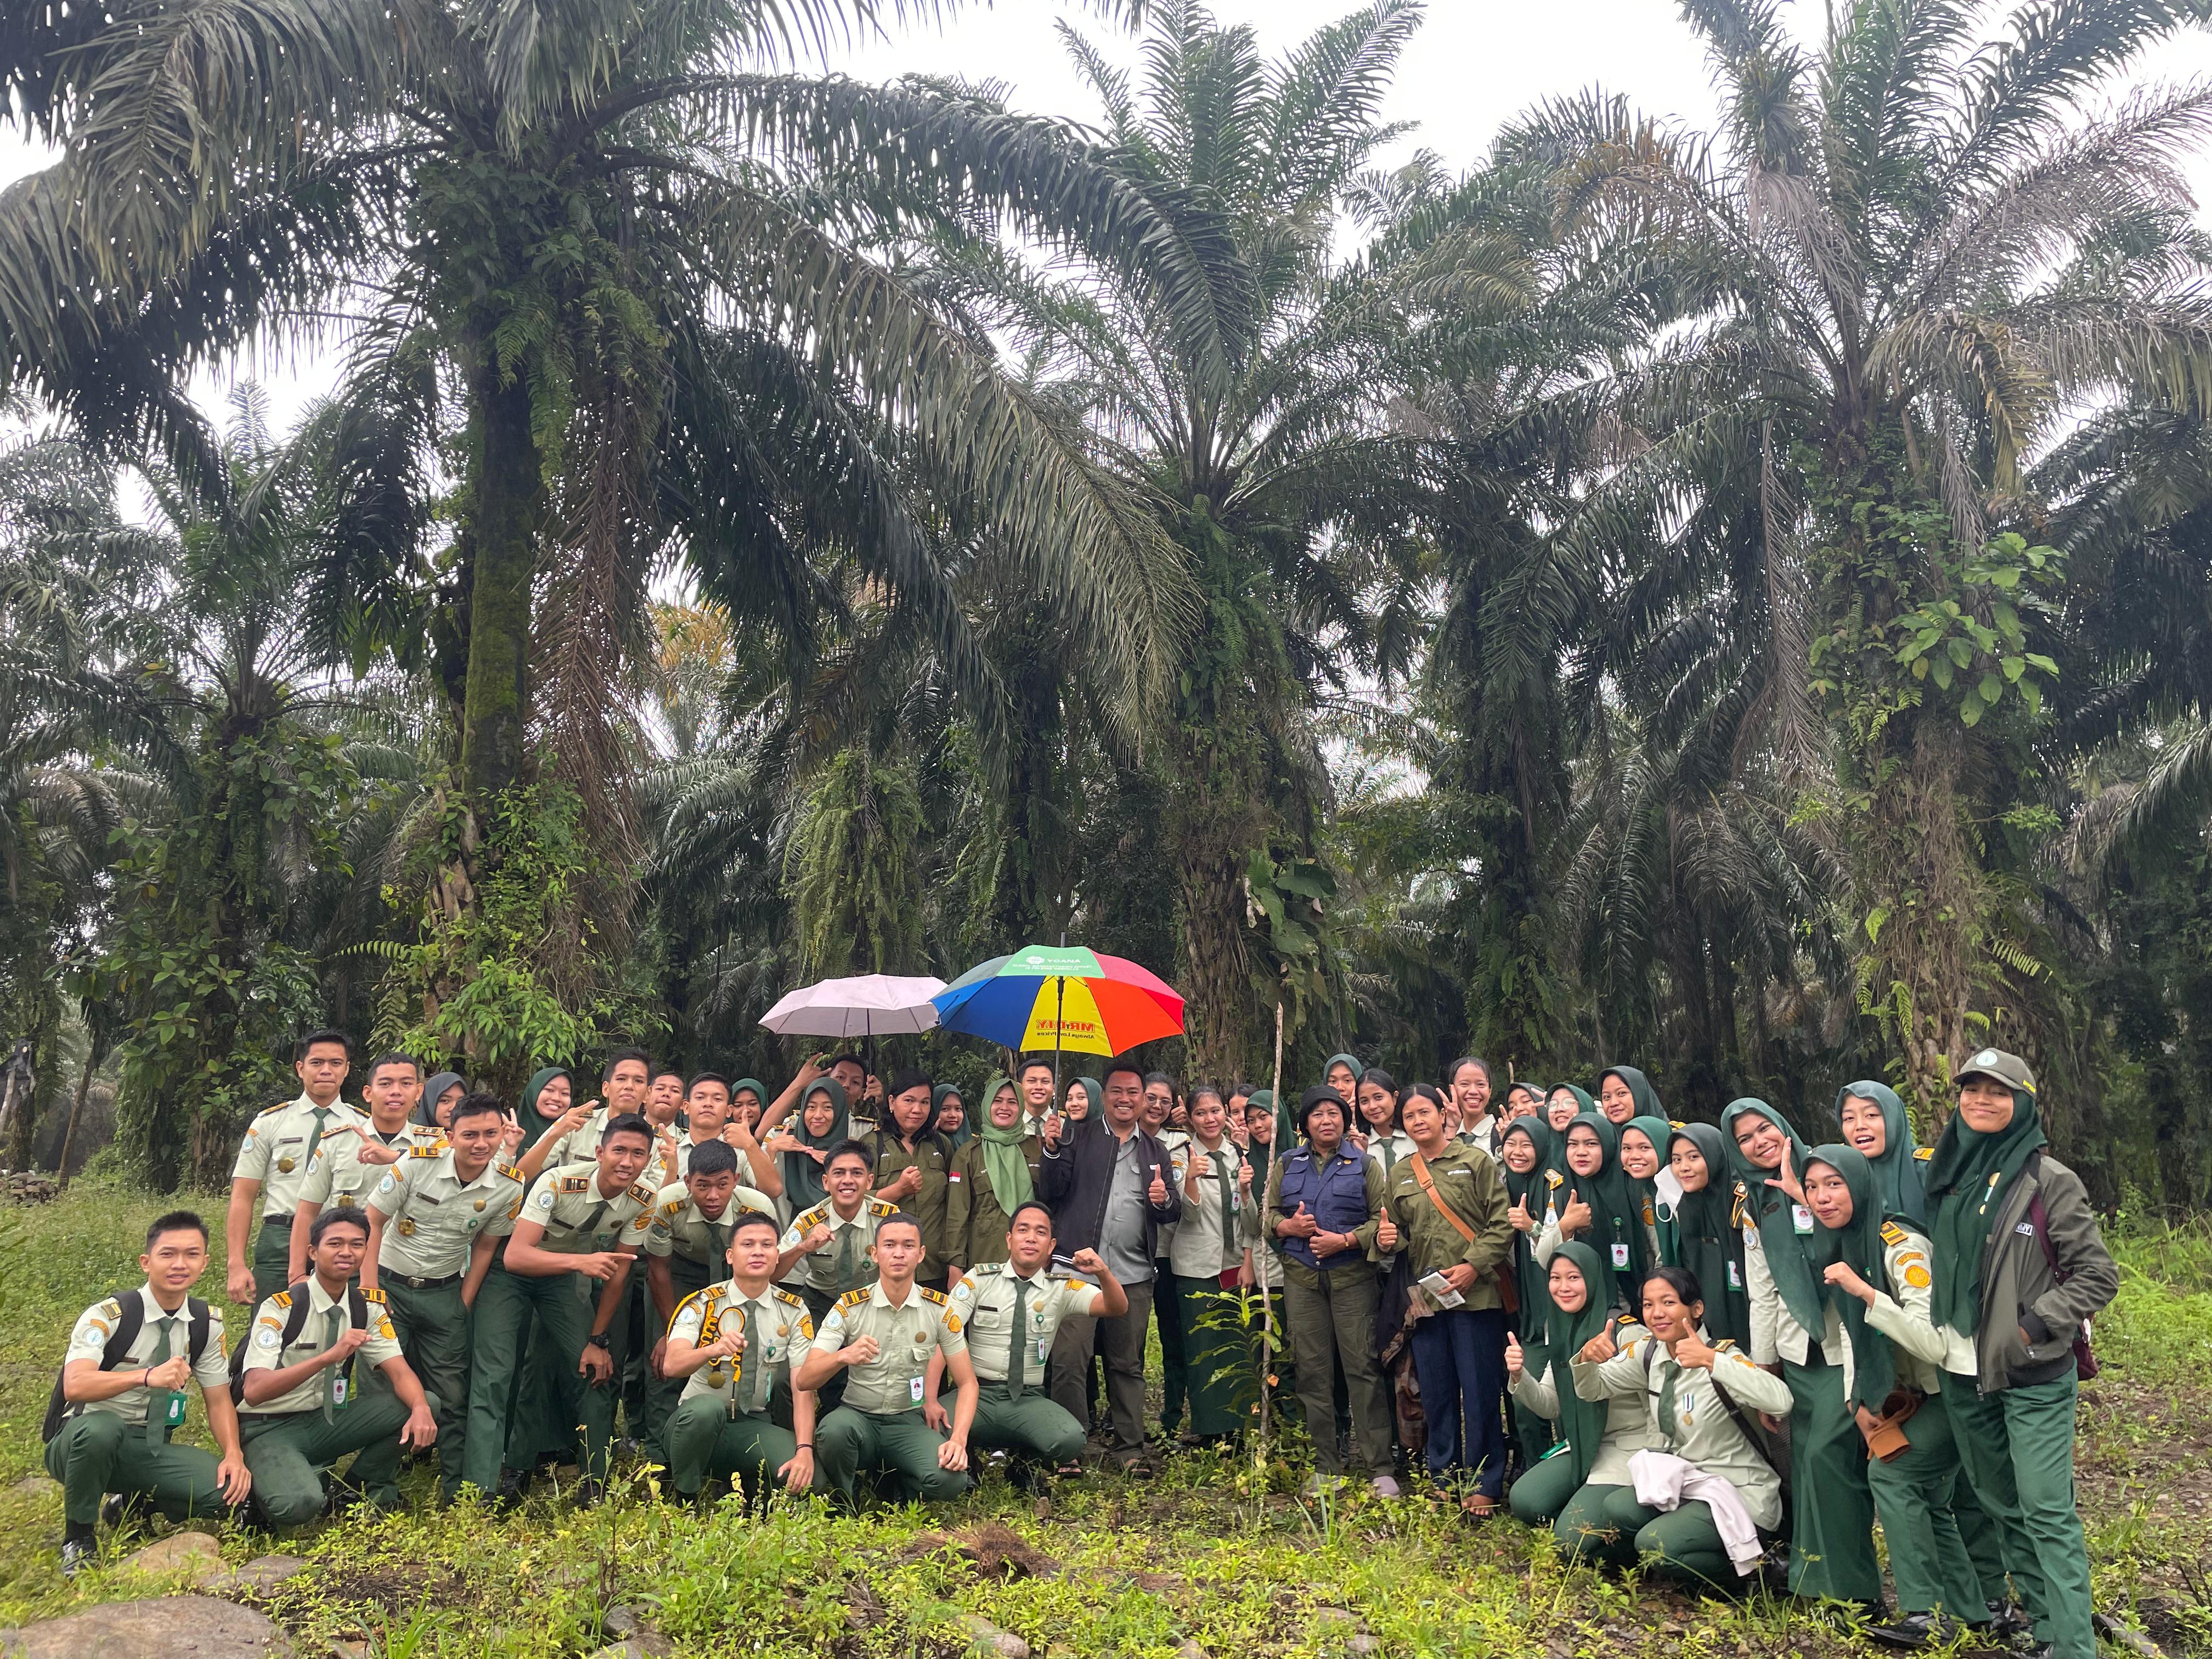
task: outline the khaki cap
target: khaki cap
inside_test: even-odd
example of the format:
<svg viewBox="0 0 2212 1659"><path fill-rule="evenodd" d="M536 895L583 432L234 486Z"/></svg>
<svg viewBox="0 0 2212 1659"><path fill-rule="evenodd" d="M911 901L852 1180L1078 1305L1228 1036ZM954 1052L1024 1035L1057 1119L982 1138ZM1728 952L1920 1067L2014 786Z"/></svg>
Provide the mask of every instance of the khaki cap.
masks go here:
<svg viewBox="0 0 2212 1659"><path fill-rule="evenodd" d="M1954 1073L1954 1083L1962 1084L1971 1076L1984 1075L2033 1096L2037 1087L2033 1072L2020 1056L1993 1048L1984 1048L1974 1053Z"/></svg>

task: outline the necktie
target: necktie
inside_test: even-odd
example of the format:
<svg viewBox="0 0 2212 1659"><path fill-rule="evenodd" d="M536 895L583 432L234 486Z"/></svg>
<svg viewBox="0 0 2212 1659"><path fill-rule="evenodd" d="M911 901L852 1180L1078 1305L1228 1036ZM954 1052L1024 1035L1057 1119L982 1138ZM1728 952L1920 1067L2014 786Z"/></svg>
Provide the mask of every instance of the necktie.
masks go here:
<svg viewBox="0 0 2212 1659"><path fill-rule="evenodd" d="M1234 1218L1234 1200L1235 1184L1231 1178L1226 1146L1220 1150L1207 1154L1218 1185L1223 1249L1224 1257L1236 1249L1237 1237Z"/></svg>
<svg viewBox="0 0 2212 1659"><path fill-rule="evenodd" d="M840 1236L836 1267L836 1287L840 1296L853 1290L853 1240L854 1230L852 1225L838 1229Z"/></svg>
<svg viewBox="0 0 2212 1659"><path fill-rule="evenodd" d="M711 1249L709 1262L710 1271L719 1273L726 1268L729 1228L710 1221L704 1221L709 1237Z"/></svg>
<svg viewBox="0 0 2212 1659"><path fill-rule="evenodd" d="M1030 1339L1026 1317L1026 1305L1030 1285L1027 1280L1018 1276L1015 1279L1015 1296L1008 1380L1009 1398L1017 1401L1021 1398L1025 1383L1026 1358Z"/></svg>
<svg viewBox="0 0 2212 1659"><path fill-rule="evenodd" d="M314 1121L314 1129L309 1141L305 1159L301 1163L303 1170L314 1157L323 1137L326 1121L332 1115L327 1109L318 1107L313 1109L312 1115Z"/></svg>
<svg viewBox="0 0 2212 1659"><path fill-rule="evenodd" d="M735 1405L738 1411L749 1413L757 1411L765 1403L756 1400L756 1383L761 1369L758 1363L760 1338L757 1305L750 1301L745 1301L743 1325L744 1347L740 1356L735 1390Z"/></svg>
<svg viewBox="0 0 2212 1659"><path fill-rule="evenodd" d="M1676 1401L1676 1386L1680 1375L1680 1370L1669 1358L1665 1362L1668 1366L1660 1396L1660 1417L1662 1431L1671 1447L1677 1440Z"/></svg>
<svg viewBox="0 0 2212 1659"><path fill-rule="evenodd" d="M166 1443L170 1391L155 1388L149 1389L144 1427L146 1441L150 1446L161 1446ZM156 1320L157 1337L151 1364L157 1367L172 1357L173 1327L177 1322L174 1316L163 1316Z"/></svg>
<svg viewBox="0 0 2212 1659"><path fill-rule="evenodd" d="M334 1423L337 1408L342 1400L343 1374L346 1367L341 1364L331 1367L326 1372L321 1410L325 1423ZM342 1305L335 1304L325 1310L322 1352L327 1352L335 1346L345 1319L345 1310Z"/></svg>

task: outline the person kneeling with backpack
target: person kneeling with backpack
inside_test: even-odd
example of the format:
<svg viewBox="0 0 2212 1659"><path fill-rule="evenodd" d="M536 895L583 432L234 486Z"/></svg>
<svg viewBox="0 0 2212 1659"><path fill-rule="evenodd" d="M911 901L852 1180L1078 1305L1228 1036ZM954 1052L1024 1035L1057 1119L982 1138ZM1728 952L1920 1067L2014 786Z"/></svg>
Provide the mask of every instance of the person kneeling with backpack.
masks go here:
<svg viewBox="0 0 2212 1659"><path fill-rule="evenodd" d="M219 1313L188 1292L208 1267L208 1232L199 1215L177 1210L153 1222L139 1263L147 1278L140 1288L88 1308L76 1324L42 1430L46 1468L64 1487L64 1573L72 1576L92 1558L105 1494L145 1498L171 1520L234 1510L245 1501L252 1480L240 1447ZM199 1448L169 1444L170 1436L184 1421L187 1379L198 1380L220 1458Z"/></svg>
<svg viewBox="0 0 2212 1659"><path fill-rule="evenodd" d="M238 1424L259 1509L274 1528L300 1525L319 1516L325 1504L324 1474L337 1460L396 1437L398 1445L427 1450L437 1437L432 1405L404 1358L379 1291L361 1290L351 1283L368 1247L368 1226L362 1212L350 1206L325 1211L312 1224L308 1278L265 1299L256 1311L252 1332L233 1362L242 1405ZM357 1356L382 1375L389 1389L356 1389L353 1375Z"/></svg>

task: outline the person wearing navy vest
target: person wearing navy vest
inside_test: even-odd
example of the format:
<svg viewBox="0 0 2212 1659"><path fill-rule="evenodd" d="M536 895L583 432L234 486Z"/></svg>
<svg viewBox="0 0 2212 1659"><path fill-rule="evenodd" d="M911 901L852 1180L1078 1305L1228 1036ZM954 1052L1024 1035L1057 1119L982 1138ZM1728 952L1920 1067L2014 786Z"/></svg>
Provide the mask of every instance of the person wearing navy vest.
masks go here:
<svg viewBox="0 0 2212 1659"><path fill-rule="evenodd" d="M1265 1215L1267 1230L1283 1244L1287 1319L1295 1358L1297 1392L1314 1443L1316 1491L1346 1473L1334 1432L1334 1379L1340 1367L1345 1379L1358 1454L1379 1492L1396 1496L1391 1452L1391 1419L1375 1348L1379 1284L1372 1264L1384 1188L1381 1166L1345 1143L1351 1110L1337 1090L1322 1085L1305 1091L1297 1118L1303 1145L1275 1161L1269 1175Z"/></svg>

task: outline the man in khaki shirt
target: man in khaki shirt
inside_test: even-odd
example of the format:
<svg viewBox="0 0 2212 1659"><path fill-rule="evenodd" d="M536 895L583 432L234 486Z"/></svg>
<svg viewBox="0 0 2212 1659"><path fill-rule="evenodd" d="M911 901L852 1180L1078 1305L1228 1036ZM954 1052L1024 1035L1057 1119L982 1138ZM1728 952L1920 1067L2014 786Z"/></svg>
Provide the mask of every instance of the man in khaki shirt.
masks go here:
<svg viewBox="0 0 2212 1659"><path fill-rule="evenodd" d="M663 1368L671 1322L682 1301L718 1282L727 1274L728 1248L733 1224L746 1212L764 1214L775 1224L773 1200L756 1188L739 1185L736 1149L720 1140L709 1140L693 1152L688 1177L659 1190L643 1243L644 1274L653 1316L649 1328L656 1334L648 1346L650 1369L644 1418L647 1445L661 1462L669 1461L665 1430L683 1392L682 1378Z"/></svg>
<svg viewBox="0 0 2212 1659"><path fill-rule="evenodd" d="M869 1195L872 1162L866 1145L849 1139L833 1148L823 1160L822 1176L828 1199L796 1216L779 1242L780 1258L777 1278L800 1291L819 1323L839 1297L873 1282L878 1271L872 1249L877 1227L897 1211L896 1206Z"/></svg>
<svg viewBox="0 0 2212 1659"><path fill-rule="evenodd" d="M325 1209L362 1206L386 1169L402 1160L413 1146L441 1145L443 1134L436 1127L411 1121L423 1086L417 1063L410 1056L394 1052L380 1055L370 1065L362 1097L368 1121L366 1126L356 1123L328 1132L309 1164L295 1211L290 1243L288 1283L297 1283L307 1274L307 1231L314 1218Z"/></svg>
<svg viewBox="0 0 2212 1659"><path fill-rule="evenodd" d="M295 1069L304 1086L301 1097L263 1111L250 1125L234 1167L226 1228L227 1288L231 1300L252 1307L290 1283L290 1232L310 1165L325 1135L368 1121L339 1097L349 1068L349 1040L342 1031L320 1030L309 1033L295 1045ZM258 1236L252 1234L257 1200L263 1224ZM254 1237L250 1264L246 1254L248 1237Z"/></svg>
<svg viewBox="0 0 2212 1659"><path fill-rule="evenodd" d="M915 1284L915 1273L926 1255L921 1225L913 1217L897 1212L880 1221L875 1231L876 1285L841 1297L826 1319L793 1382L796 1388L817 1389L842 1371L846 1374L845 1401L823 1421L817 1436L823 1474L851 1500L857 1475L863 1468L896 1473L909 1498L929 1501L955 1497L969 1486L967 1441L978 1402L978 1385L963 1334L963 1322L945 1295ZM930 1366L939 1356L959 1391L947 1434L933 1428L923 1410Z"/></svg>

